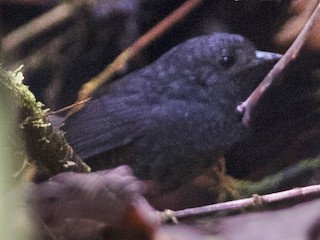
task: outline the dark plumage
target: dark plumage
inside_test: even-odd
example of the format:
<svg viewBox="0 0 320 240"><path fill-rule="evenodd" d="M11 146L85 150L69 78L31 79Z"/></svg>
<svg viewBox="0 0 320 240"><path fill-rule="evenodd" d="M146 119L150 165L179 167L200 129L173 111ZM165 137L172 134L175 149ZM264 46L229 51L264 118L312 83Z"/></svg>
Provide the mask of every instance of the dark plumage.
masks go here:
<svg viewBox="0 0 320 240"><path fill-rule="evenodd" d="M123 164L129 164L140 179L149 179L157 181L164 190L175 187L199 173L204 168L213 163L217 158L234 144L247 136L250 130L241 124L240 115L236 111L236 107L240 102L245 100L275 63L275 59L258 59L252 44L241 36L221 33L208 36L203 36L192 39L173 48L153 63L140 70L136 71L109 85L81 110L67 119L64 126L68 140L76 152L95 170Z"/></svg>

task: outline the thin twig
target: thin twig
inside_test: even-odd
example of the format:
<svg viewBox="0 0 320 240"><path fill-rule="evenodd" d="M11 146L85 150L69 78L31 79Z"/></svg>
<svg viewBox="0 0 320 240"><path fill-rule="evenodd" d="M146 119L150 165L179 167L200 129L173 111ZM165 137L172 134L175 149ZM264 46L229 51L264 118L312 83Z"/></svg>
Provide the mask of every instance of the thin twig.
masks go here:
<svg viewBox="0 0 320 240"><path fill-rule="evenodd" d="M80 105L82 105L90 101L91 99L92 98L87 98L87 99L80 101L78 101L70 105L55 111L49 111L47 115L49 116L50 115L54 115L68 110Z"/></svg>
<svg viewBox="0 0 320 240"><path fill-rule="evenodd" d="M176 211L171 211L169 216L163 218L164 222L165 221L173 217L176 218L183 218L202 215L216 212L226 210L230 210L241 209L246 207L253 206L259 204L266 204L281 201L288 199L292 199L304 196L318 194L320 193L320 185L312 185L314 186L309 186L275 193L265 195L261 196L257 195L253 195L253 197L232 201L221 203L200 207L192 208ZM165 215L167 213L162 213Z"/></svg>
<svg viewBox="0 0 320 240"><path fill-rule="evenodd" d="M91 98L87 98L87 99L80 101L78 101L70 105L55 111L49 111L46 113L40 116L32 116L28 117L25 121L26 123L29 122L34 121L40 118L47 117L51 115L59 114L60 113L68 110L78 106L86 103L91 100Z"/></svg>
<svg viewBox="0 0 320 240"><path fill-rule="evenodd" d="M124 51L109 65L98 75L90 80L88 83L84 84L78 95L78 100L80 101L89 97L92 92L105 83L116 73L122 70L126 67L129 60L135 56L159 37L165 32L172 27L178 22L182 20L189 13L193 10L203 2L203 0L188 0L150 30ZM78 110L80 108L74 108L73 112Z"/></svg>
<svg viewBox="0 0 320 240"><path fill-rule="evenodd" d="M237 110L243 114L242 121L245 125L248 125L251 119L251 116L253 109L263 94L284 70L298 55L300 51L315 23L318 17L320 10L320 2L317 7L316 7L308 21L300 33L297 38L282 58L281 58L264 79L252 93L244 102L237 106Z"/></svg>

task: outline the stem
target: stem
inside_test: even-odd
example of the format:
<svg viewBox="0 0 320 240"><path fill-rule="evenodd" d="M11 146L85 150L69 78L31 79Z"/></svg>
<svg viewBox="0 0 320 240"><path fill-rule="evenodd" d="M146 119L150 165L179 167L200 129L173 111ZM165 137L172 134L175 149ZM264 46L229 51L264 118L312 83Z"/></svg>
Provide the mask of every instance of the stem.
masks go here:
<svg viewBox="0 0 320 240"><path fill-rule="evenodd" d="M203 2L203 0L188 0L169 15L141 37L129 47L125 50L109 65L98 75L90 80L88 83L84 84L78 95L78 102L88 98L92 92L105 83L116 73L124 69L129 61L131 59L148 46L165 32L167 31L184 18L193 10ZM78 107L73 108L72 112L79 110L81 106L76 106Z"/></svg>
<svg viewBox="0 0 320 240"><path fill-rule="evenodd" d="M277 79L278 77L285 69L298 55L309 34L314 26L319 14L320 10L320 2L313 12L311 16L306 24L300 33L297 38L281 59L276 63L272 69L264 79L252 93L244 102L237 106L237 111L243 114L242 121L247 127L251 119L252 112L257 103L266 90L269 88L273 81Z"/></svg>
<svg viewBox="0 0 320 240"><path fill-rule="evenodd" d="M210 205L205 206L201 207L191 208L186 209L177 211L171 211L170 215L166 218L164 218L165 221L172 217L179 218L184 218L212 213L225 210L230 210L241 209L245 207L252 206L259 204L271 203L289 199L297 198L303 196L319 194L320 192L320 185L315 185L299 188L297 188L285 191L274 193L261 196L257 195L253 195L253 197L232 201Z"/></svg>

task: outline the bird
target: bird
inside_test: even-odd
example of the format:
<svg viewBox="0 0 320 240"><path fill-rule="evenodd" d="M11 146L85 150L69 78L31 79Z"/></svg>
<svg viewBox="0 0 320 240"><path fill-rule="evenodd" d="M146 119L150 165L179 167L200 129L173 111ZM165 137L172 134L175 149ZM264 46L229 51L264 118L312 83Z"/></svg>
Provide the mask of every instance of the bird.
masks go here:
<svg viewBox="0 0 320 240"><path fill-rule="evenodd" d="M276 54L257 51L252 43L241 35L225 33L214 33L214 34L195 37L177 45L149 65L108 84L94 94L92 99L81 109L67 118L62 128L68 141L78 155L87 162L94 171L124 165L129 165L137 177L142 180L148 180L158 183L160 192L168 191L177 187L198 175L232 147L236 143L244 139L250 132L250 127L245 126L241 121L241 115L236 109L238 104L244 101L256 87L280 57Z"/></svg>

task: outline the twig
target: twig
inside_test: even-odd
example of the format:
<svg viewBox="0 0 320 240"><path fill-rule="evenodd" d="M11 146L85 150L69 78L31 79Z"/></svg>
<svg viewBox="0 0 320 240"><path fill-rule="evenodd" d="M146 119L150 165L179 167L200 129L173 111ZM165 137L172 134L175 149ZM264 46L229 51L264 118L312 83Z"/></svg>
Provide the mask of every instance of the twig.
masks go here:
<svg viewBox="0 0 320 240"><path fill-rule="evenodd" d="M266 204L281 201L288 199L292 199L304 196L316 194L320 194L320 185L314 185L312 186L302 187L276 193L269 194L261 196L257 195L253 195L253 197L232 201L221 203L200 207L192 208L176 211L172 211L169 216L163 218L164 222L165 221L173 217L178 218L183 218L202 215L216 212L226 210L230 210L241 209L249 206L253 206L259 204ZM166 216L165 212L162 214Z"/></svg>
<svg viewBox="0 0 320 240"><path fill-rule="evenodd" d="M298 55L301 49L314 25L315 21L316 21L320 11L320 2L317 7L316 7L308 21L294 42L282 58L281 58L264 79L252 93L244 102L237 106L237 111L243 114L242 121L245 125L249 124L252 112L257 103L265 91L269 88L272 83L283 71Z"/></svg>
<svg viewBox="0 0 320 240"><path fill-rule="evenodd" d="M136 56L139 52L145 48L159 37L166 31L172 27L178 22L188 15L187 14L193 10L203 2L203 0L188 0L174 11L145 34L138 39L138 40L125 50L109 65L98 75L90 80L88 83L84 84L78 95L78 100L80 101L89 97L92 92L105 83L117 72L123 70L126 66L129 60ZM76 111L80 108L74 108L72 112Z"/></svg>
<svg viewBox="0 0 320 240"><path fill-rule="evenodd" d="M47 115L49 116L50 115L54 115L68 110L75 107L86 103L90 101L91 99L92 98L87 98L87 99L80 101L78 101L70 105L55 111L49 111Z"/></svg>
<svg viewBox="0 0 320 240"><path fill-rule="evenodd" d="M74 12L77 8L77 4L72 4L64 3L54 8L48 12L26 24L22 26L16 30L10 33L2 39L2 48L4 55L6 55L18 47L23 43L50 29L59 25L71 18L73 16Z"/></svg>
<svg viewBox="0 0 320 240"><path fill-rule="evenodd" d="M40 118L44 118L49 116L52 115L58 114L62 112L66 111L75 107L86 103L92 99L90 98L88 98L82 101L78 101L70 105L55 111L49 111L40 116L32 116L28 117L25 121L25 123L34 121L39 119Z"/></svg>

